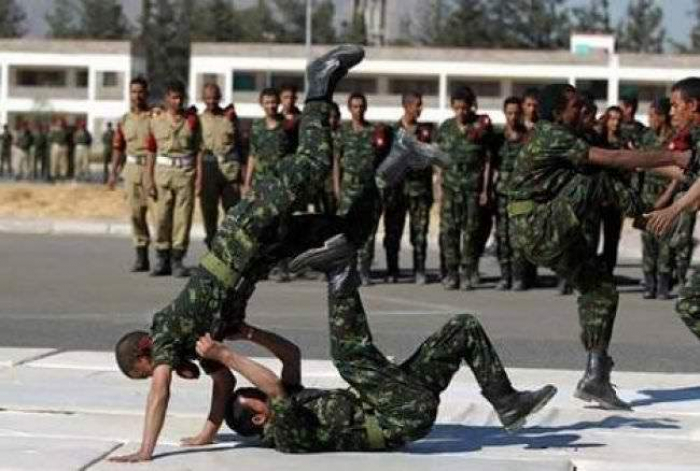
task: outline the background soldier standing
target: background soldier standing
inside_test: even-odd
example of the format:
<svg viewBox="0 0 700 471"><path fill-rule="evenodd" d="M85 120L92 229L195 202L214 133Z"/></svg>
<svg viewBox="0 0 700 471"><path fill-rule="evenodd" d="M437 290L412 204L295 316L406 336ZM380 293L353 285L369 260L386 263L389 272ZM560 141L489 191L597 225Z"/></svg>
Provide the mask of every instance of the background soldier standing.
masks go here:
<svg viewBox="0 0 700 471"><path fill-rule="evenodd" d="M221 91L217 84L212 83L204 85L204 100L206 108L200 116L200 120L202 135L202 156L198 173L197 192L200 197L201 208L206 234L205 244L209 247L218 227L219 205L220 201L225 212L240 200L240 158L236 115L232 104L225 109L220 107Z"/></svg>
<svg viewBox="0 0 700 471"><path fill-rule="evenodd" d="M130 209L130 218L134 245L136 252L136 259L131 272L146 272L150 270L148 251L151 238L147 218L148 208L150 203L146 181L146 163L149 151L151 112L148 107L148 83L143 77L136 77L130 83L130 111L122 117L115 132L113 142L109 147L114 149L111 172L108 184L110 189L114 189L119 174L123 167L126 199Z"/></svg>
<svg viewBox="0 0 700 471"><path fill-rule="evenodd" d="M15 179L31 179L34 166L34 164L32 157L33 136L27 122L23 122L18 125L14 143L14 147L13 152L15 156L13 160L15 161Z"/></svg>
<svg viewBox="0 0 700 471"><path fill-rule="evenodd" d="M36 178L40 178L44 180L48 179L49 174L48 155L48 138L46 125L38 121L34 123L34 173ZM39 166L42 169L39 171Z"/></svg>
<svg viewBox="0 0 700 471"><path fill-rule="evenodd" d="M514 236L507 210L509 200L507 191L510 175L514 168L517 157L527 139L527 130L522 121L522 101L517 97L510 97L504 101L504 112L506 119L506 125L499 139L498 159L495 165L497 172L495 183L496 207L497 253L501 271L501 280L497 288L502 290L513 289L520 292L526 289L523 258L513 246Z"/></svg>
<svg viewBox="0 0 700 471"><path fill-rule="evenodd" d="M156 201L156 238L157 264L152 276L166 276L172 274L177 277L185 277L190 275L182 263L188 248L195 200L195 182L201 146L201 131L196 111L192 108L185 110L183 106L186 95L184 83L174 80L166 86L165 111L151 118L152 151L155 155L150 157L147 174L150 188L149 193Z"/></svg>
<svg viewBox="0 0 700 471"><path fill-rule="evenodd" d="M284 120L283 122L285 131L288 133L289 141L289 146L288 153L292 153L296 152L299 142L299 128L301 115L301 111L296 105L298 98L298 88L291 84L282 84L279 89L279 100L281 109L280 112Z"/></svg>
<svg viewBox="0 0 700 471"><path fill-rule="evenodd" d="M64 118L55 118L49 132L49 141L51 146L50 151L50 173L53 180L63 179L67 177L69 168L69 135Z"/></svg>
<svg viewBox="0 0 700 471"><path fill-rule="evenodd" d="M389 281L396 283L400 274L399 265L399 255L407 210L409 214L410 240L413 247L413 268L416 284L426 284L426 274L425 267L430 211L433 201L432 176L432 167L424 170L409 170L404 182L385 191L384 200L384 215L385 233L384 244L387 260L387 274ZM395 125L394 132L402 129L411 134L415 134L420 142L431 142L431 126L417 123L423 109L422 95L418 92L406 92L402 97L403 116Z"/></svg>
<svg viewBox="0 0 700 471"><path fill-rule="evenodd" d="M489 178L489 147L493 141L491 122L488 116L475 114L476 97L470 88L464 87L454 92L451 97L451 104L455 117L449 119L440 126L437 139L438 144L450 157L450 165L439 173L439 180L442 190L442 198L440 227L441 247L443 251L447 274L444 283L446 289L453 290L461 287L466 290L472 290L478 282L478 264L480 253L481 219L483 208L488 204Z"/></svg>
<svg viewBox="0 0 700 471"><path fill-rule="evenodd" d="M109 174L109 165L111 161L112 157L112 144L114 140L114 130L111 122L106 123L106 128L101 137L102 147L103 145L103 182L106 183L108 182Z"/></svg>
<svg viewBox="0 0 700 471"><path fill-rule="evenodd" d="M9 177L13 176L12 155L11 153L13 137L8 125L6 123L3 127L3 132L1 138L2 142L1 143L2 146L0 152L0 176L4 176L7 171Z"/></svg>
<svg viewBox="0 0 700 471"><path fill-rule="evenodd" d="M77 123L77 128L73 135L73 142L75 146L74 150L75 156L75 169L74 176L76 180L88 180L90 173L89 168L92 139L91 135L85 126L85 122L81 120Z"/></svg>

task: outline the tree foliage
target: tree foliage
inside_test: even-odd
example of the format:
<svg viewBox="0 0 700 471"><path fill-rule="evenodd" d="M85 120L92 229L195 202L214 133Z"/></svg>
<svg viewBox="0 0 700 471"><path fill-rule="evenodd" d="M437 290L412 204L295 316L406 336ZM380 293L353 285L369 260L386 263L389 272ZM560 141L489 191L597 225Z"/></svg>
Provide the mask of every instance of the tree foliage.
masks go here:
<svg viewBox="0 0 700 471"><path fill-rule="evenodd" d="M655 0L632 0L628 6L625 18L618 25L617 32L619 49L625 51L647 53L662 53L666 37L666 31L663 25L663 10Z"/></svg>
<svg viewBox="0 0 700 471"><path fill-rule="evenodd" d="M19 4L14 0L0 0L0 37L7 38L22 37L26 32L26 28L25 24L26 20L26 13L20 4Z"/></svg>
<svg viewBox="0 0 700 471"><path fill-rule="evenodd" d="M612 34L614 30L611 24L610 5L609 0L589 0L588 5L576 7L572 9L572 13L574 21L574 26L577 31L589 33L599 33Z"/></svg>
<svg viewBox="0 0 700 471"><path fill-rule="evenodd" d="M50 36L57 38L123 39L127 39L131 32L131 26L123 11L121 4L118 0L56 0L53 4L53 8L46 16Z"/></svg>

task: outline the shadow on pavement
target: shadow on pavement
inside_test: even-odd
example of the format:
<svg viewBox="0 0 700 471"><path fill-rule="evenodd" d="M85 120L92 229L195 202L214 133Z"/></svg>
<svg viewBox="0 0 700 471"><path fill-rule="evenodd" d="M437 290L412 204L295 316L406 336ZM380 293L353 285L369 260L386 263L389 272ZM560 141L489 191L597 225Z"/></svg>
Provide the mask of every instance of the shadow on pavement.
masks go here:
<svg viewBox="0 0 700 471"><path fill-rule="evenodd" d="M638 391L639 394L647 396L647 398L634 400L630 403L632 407L640 407L660 403L680 402L685 401L700 400L700 386L690 387L674 389L655 390L647 389Z"/></svg>

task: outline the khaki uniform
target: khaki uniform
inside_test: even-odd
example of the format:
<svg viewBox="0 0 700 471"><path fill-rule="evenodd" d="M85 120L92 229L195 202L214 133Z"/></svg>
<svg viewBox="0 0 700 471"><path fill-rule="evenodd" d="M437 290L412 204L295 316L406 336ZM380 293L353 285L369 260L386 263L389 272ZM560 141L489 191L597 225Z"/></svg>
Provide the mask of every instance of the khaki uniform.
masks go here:
<svg viewBox="0 0 700 471"><path fill-rule="evenodd" d="M202 187L200 199L201 208L206 234L206 243L208 247L214 237L218 225L219 205L220 201L225 212L240 200L240 172L241 168L239 155L237 151L237 131L235 122L226 115L222 110L215 112L204 111L200 116L201 132L202 137L201 148L203 161L202 166Z"/></svg>
<svg viewBox="0 0 700 471"><path fill-rule="evenodd" d="M18 131L13 148L15 175L21 178L30 178L33 174L34 163L33 156L31 152L31 148L33 143L33 137L30 131L22 129Z"/></svg>
<svg viewBox="0 0 700 471"><path fill-rule="evenodd" d="M199 121L196 115L186 116L184 113L176 116L164 112L151 118L151 132L156 144L155 184L157 193L156 206L156 250L175 250L185 252L188 246L194 206L195 195L194 188L196 168L196 156L200 148L200 137Z"/></svg>
<svg viewBox="0 0 700 471"><path fill-rule="evenodd" d="M92 142L92 138L89 132L84 129L79 129L74 133L75 153L75 177L87 177L89 174L89 169L90 147Z"/></svg>
<svg viewBox="0 0 700 471"><path fill-rule="evenodd" d="M69 164L68 159L69 155L68 142L69 138L67 129L61 125L52 125L49 134L49 140L51 145L50 149L50 172L52 178L63 178L67 176Z"/></svg>
<svg viewBox="0 0 700 471"><path fill-rule="evenodd" d="M148 147L148 142L150 138L150 127L151 111L145 110L136 113L132 112L125 114L118 125L118 130L114 143L115 147L126 155L126 162L123 170L123 174L126 199L130 209L130 217L133 239L135 247L147 247L150 242L150 235L147 217L147 212L152 203L148 196L144 180L146 159L149 152Z"/></svg>

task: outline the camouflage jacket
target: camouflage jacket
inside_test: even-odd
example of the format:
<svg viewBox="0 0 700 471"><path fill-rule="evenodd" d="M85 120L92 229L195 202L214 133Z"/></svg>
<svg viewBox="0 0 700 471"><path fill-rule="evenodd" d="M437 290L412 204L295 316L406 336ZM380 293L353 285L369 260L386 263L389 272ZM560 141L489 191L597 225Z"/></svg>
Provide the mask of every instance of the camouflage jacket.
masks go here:
<svg viewBox="0 0 700 471"><path fill-rule="evenodd" d="M438 130L436 142L450 157L451 163L443 172L442 185L445 190L456 192L477 192L481 190L485 165L488 159L489 146L493 141L493 133L490 126L482 125L480 120L476 119L467 123L464 129L460 128L455 118L451 118L442 123Z"/></svg>
<svg viewBox="0 0 700 471"><path fill-rule="evenodd" d="M429 194L432 198L432 179L433 171L432 166L423 170L409 170L406 175L403 185L403 190L406 195L410 197L415 197ZM400 119L393 127L393 131L395 132L404 127L403 123ZM427 125L419 124L415 128L416 136L423 129L427 129ZM401 187L402 186L398 186L397 190Z"/></svg>
<svg viewBox="0 0 700 471"><path fill-rule="evenodd" d="M528 137L528 133L523 127L522 131L510 136L510 139L505 136L505 129L495 134L494 138L496 145L493 147L497 148L496 158L494 162L494 169L498 171L498 176L495 185L495 190L498 195L506 195L510 178L515 166L518 157Z"/></svg>
<svg viewBox="0 0 700 471"><path fill-rule="evenodd" d="M644 204L648 206L653 206L656 201L670 183L669 178L662 176L651 171L647 171L644 176L641 196ZM671 132L661 135L657 135L652 129L647 129L640 139L640 149L647 150L655 150L667 148L672 136Z"/></svg>
<svg viewBox="0 0 700 471"><path fill-rule="evenodd" d="M581 138L576 136L572 130L562 125L546 121L539 121L531 133L529 141L525 145L518 158L510 180L509 196L515 200L533 200L537 202L547 202L554 198L565 185L578 173L583 172L588 161L589 145Z"/></svg>
<svg viewBox="0 0 700 471"><path fill-rule="evenodd" d="M250 155L255 156L255 172L263 173L270 170L281 159L289 153L291 144L288 133L284 130L282 122L283 117L279 116L278 125L273 129L268 129L264 118L256 120L252 123L250 134Z"/></svg>
<svg viewBox="0 0 700 471"><path fill-rule="evenodd" d="M635 148L639 148L641 145L642 139L647 129L641 122L635 120L631 122L624 122L620 123L620 136L624 144L625 149L630 142Z"/></svg>
<svg viewBox="0 0 700 471"><path fill-rule="evenodd" d="M349 390L325 390L303 389L284 398L270 400L272 417L265 427L263 435L263 445L288 453L300 453L334 451L362 451L369 450L370 446L364 426L365 418L362 402Z"/></svg>
<svg viewBox="0 0 700 471"><path fill-rule="evenodd" d="M357 132L353 129L352 122L341 123L334 146L334 153L339 156L340 169L342 173L341 186L341 194L339 214L343 215L347 212L351 204L367 186L375 186L374 174L377 163L376 153L372 141L374 128L370 123L366 123L363 129Z"/></svg>

